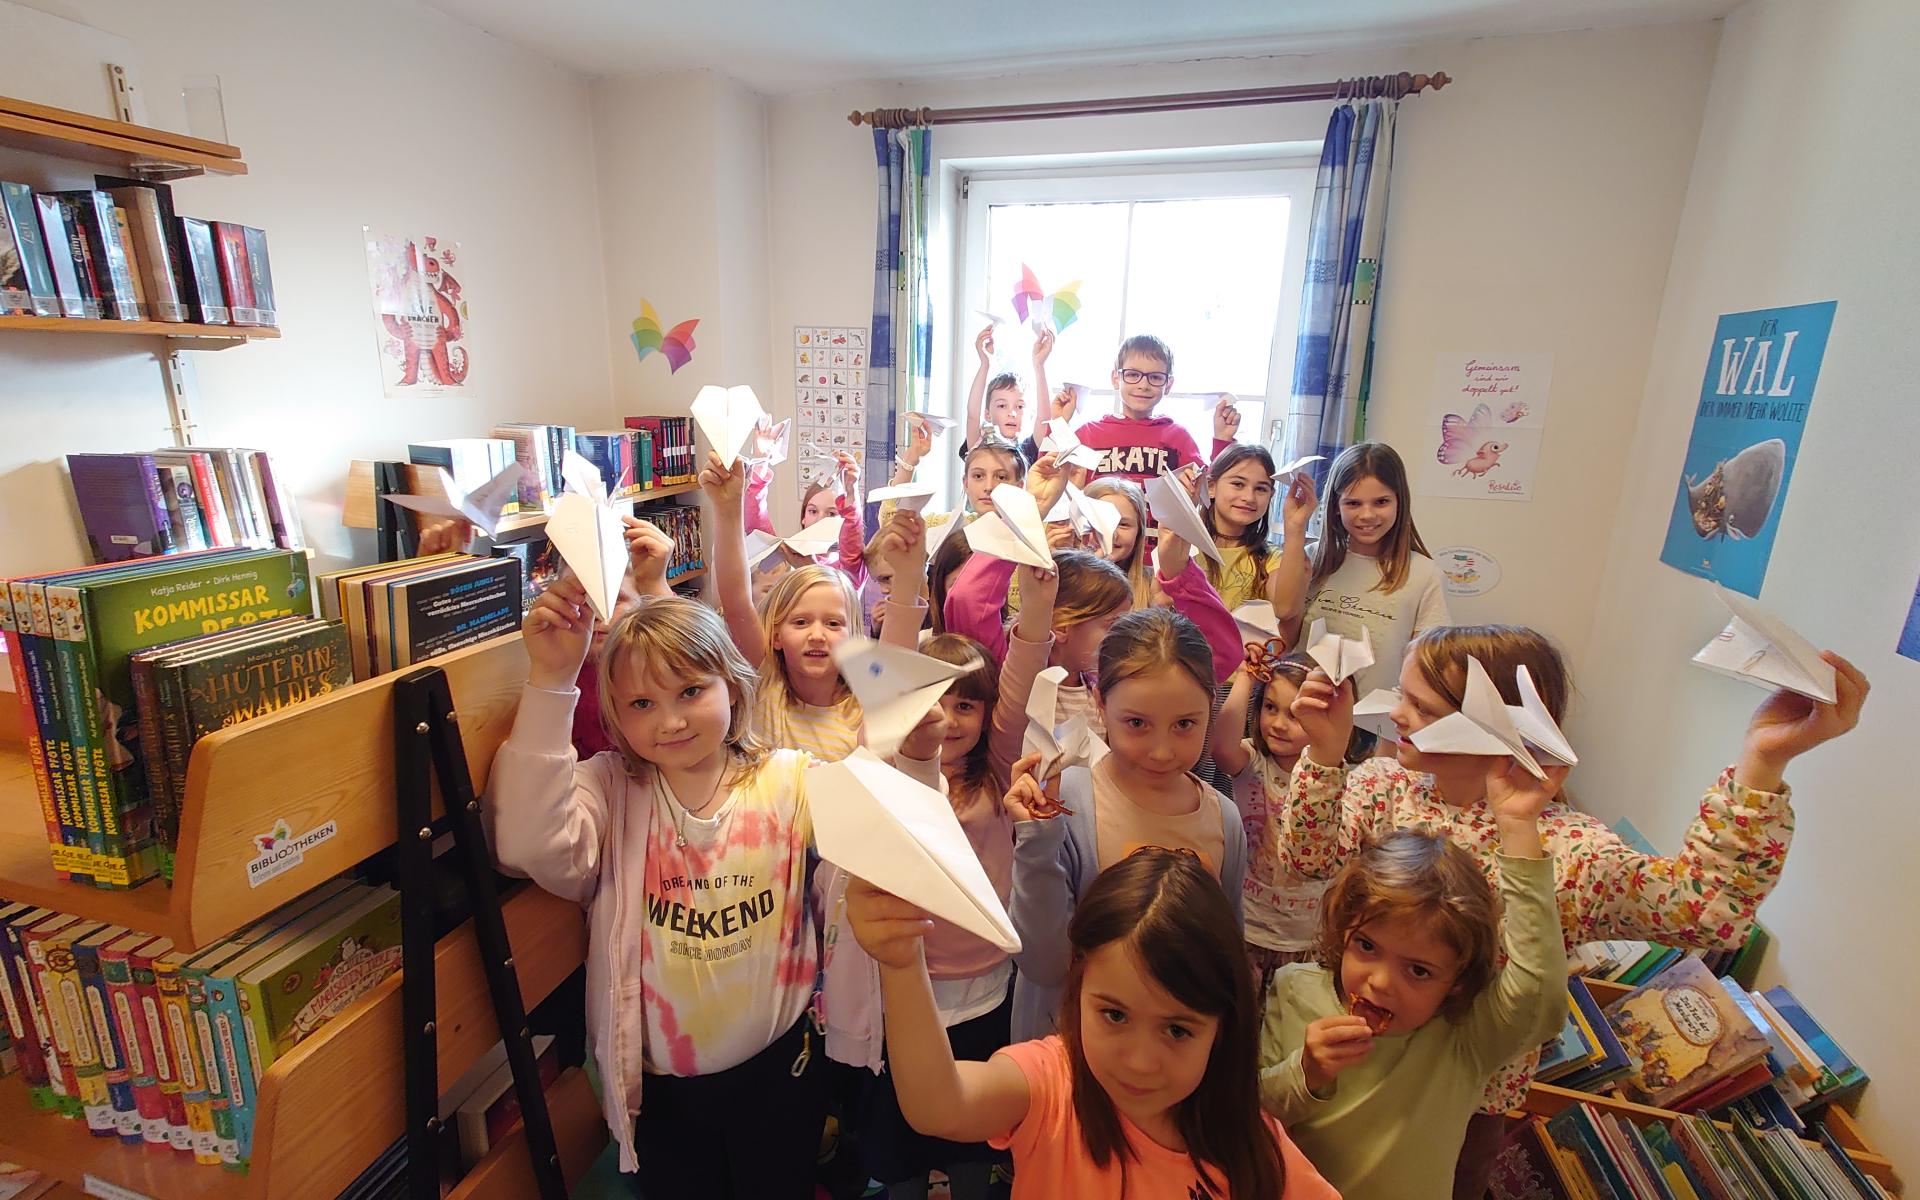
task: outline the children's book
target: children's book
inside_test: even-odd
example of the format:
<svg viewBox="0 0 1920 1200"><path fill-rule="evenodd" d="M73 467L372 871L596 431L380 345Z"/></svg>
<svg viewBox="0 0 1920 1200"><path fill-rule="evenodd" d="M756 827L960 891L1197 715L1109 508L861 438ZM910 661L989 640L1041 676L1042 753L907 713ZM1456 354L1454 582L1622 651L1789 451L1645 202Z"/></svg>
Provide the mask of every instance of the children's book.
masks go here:
<svg viewBox="0 0 1920 1200"><path fill-rule="evenodd" d="M1671 1108L1673 1103L1750 1067L1764 1057L1768 1043L1763 1033L1741 1012L1720 984L1696 959L1683 958L1641 986L1604 1009L1629 1058L1629 1070L1621 1080L1630 1099L1656 1107Z"/></svg>

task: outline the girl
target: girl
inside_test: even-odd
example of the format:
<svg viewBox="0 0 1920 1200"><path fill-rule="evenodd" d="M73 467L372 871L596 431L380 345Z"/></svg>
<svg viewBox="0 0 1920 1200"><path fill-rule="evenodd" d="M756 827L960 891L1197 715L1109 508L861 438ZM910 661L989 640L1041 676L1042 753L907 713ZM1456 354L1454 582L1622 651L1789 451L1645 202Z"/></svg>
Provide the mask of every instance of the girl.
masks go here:
<svg viewBox="0 0 1920 1200"><path fill-rule="evenodd" d="M1759 904L1777 883L1794 823L1781 773L1792 759L1854 727L1869 686L1865 677L1838 655L1824 654L1838 674L1835 705L1816 704L1783 689L1761 703L1750 723L1739 760L1709 787L1679 855L1668 859L1635 852L1596 818L1557 803L1545 808L1541 834L1554 861L1563 933L1568 947L1598 939L1643 939L1673 945L1732 948L1744 943ZM1333 686L1317 671L1302 686L1292 708L1308 742L1291 778L1286 808L1271 830L1281 841L1274 861L1307 878L1331 878L1368 840L1407 826L1436 831L1476 856L1491 879L1497 815L1490 806L1486 757L1421 752L1409 736L1460 707L1469 657L1479 660L1508 703L1518 703L1516 668L1526 666L1553 720L1562 723L1572 684L1563 658L1541 634L1518 626L1470 626L1434 629L1414 639L1399 670L1400 701L1390 716L1400 736L1399 759L1373 758L1350 770L1339 764L1351 732L1353 692ZM1499 1072L1487 1094L1489 1112L1502 1112L1518 1103L1537 1059L1529 1052ZM1485 1173L1492 1150L1479 1139L1497 1137L1497 1118L1476 1119L1461 1166Z"/></svg>
<svg viewBox="0 0 1920 1200"><path fill-rule="evenodd" d="M1215 880L1191 855L1143 847L1094 882L1065 935L1072 954L1059 1035L1008 1047L984 1062L955 1062L940 1029L920 945L929 923L918 909L860 882L849 892L850 923L861 944L882 967L887 1043L902 1111L917 1129L954 1140L986 1139L1014 1154L1014 1198L1186 1197L1190 1200L1336 1200L1336 1195L1272 1120L1259 1114L1253 1067L1255 1020L1247 971L1231 929L1231 909Z"/></svg>
<svg viewBox="0 0 1920 1200"><path fill-rule="evenodd" d="M1275 463L1266 449L1256 445L1236 442L1219 454L1209 469L1200 508L1202 518L1221 552L1222 563L1206 562L1206 573L1229 612L1251 599L1274 599L1273 575L1270 580L1268 539Z"/></svg>
<svg viewBox="0 0 1920 1200"><path fill-rule="evenodd" d="M1036 441L1045 426L1047 403L1036 404L1030 434L1026 422L1026 401L1019 376L1009 371L989 377L995 346L995 327L990 324L977 335L974 344L979 365L969 390L966 422L962 431L960 454L965 459L972 444L979 440L985 426L997 436L1018 447L1030 463L1039 456ZM1052 329L1037 330L1032 353L1036 396L1044 399L1049 395L1044 367L1056 339Z"/></svg>
<svg viewBox="0 0 1920 1200"><path fill-rule="evenodd" d="M1368 442L1349 447L1337 457L1328 474L1326 499L1319 509L1321 537L1309 552L1304 541L1314 499L1310 483L1299 474L1283 505L1284 543L1272 597L1289 645L1299 645L1301 630L1324 617L1331 632L1356 638L1363 624L1369 633L1376 662L1360 674L1359 696L1375 688L1390 688L1407 642L1417 633L1449 622L1441 578L1414 524L1405 469L1397 453L1384 443Z"/></svg>
<svg viewBox="0 0 1920 1200"><path fill-rule="evenodd" d="M1445 1200L1468 1123L1493 1072L1516 1054L1553 1036L1565 1021L1567 956L1559 934L1552 865L1542 845L1538 819L1566 771L1555 767L1541 783L1508 758L1484 772L1498 838L1499 906L1474 857L1435 834L1403 829L1362 850L1327 891L1317 964L1293 963L1278 971L1266 1007L1262 1043L1262 1106L1289 1129L1308 1156L1347 1200Z"/></svg>
<svg viewBox="0 0 1920 1200"><path fill-rule="evenodd" d="M862 712L831 658L831 649L861 625L861 608L853 584L845 572L813 563L793 569L775 583L757 610L750 604L745 566L745 549L740 516L743 465L724 466L711 451L699 481L715 507L717 531L714 544L716 586L729 631L750 665L760 670L753 711L756 732L772 745L801 749L828 761L846 757L858 743Z"/></svg>
<svg viewBox="0 0 1920 1200"><path fill-rule="evenodd" d="M1154 608L1128 614L1114 625L1099 650L1098 708L1111 752L1091 766L1069 767L1060 777L1057 802L1045 796L1030 772L1039 757L1031 754L1015 765L1015 781L1005 800L1017 823L1012 918L1021 941L1013 1030L1015 1038L1043 1036L1052 1030L1069 972L1066 920L1097 874L1144 844L1192 850L1231 897L1237 934L1245 867L1245 832L1235 805L1192 774L1204 746L1215 684L1212 649L1195 623L1171 609Z"/></svg>
<svg viewBox="0 0 1920 1200"><path fill-rule="evenodd" d="M804 556L781 544L756 573L763 576L776 572L781 561L794 568L811 562L840 568L853 578L857 589L867 581L863 556L865 534L860 499L860 470L857 458L847 451L837 451L834 475L815 479L803 492L799 528L803 530L838 512L842 520L837 547L814 557ZM774 475L771 465L748 466L743 507L745 532L760 532L771 538L776 536L767 508L766 491Z"/></svg>
<svg viewBox="0 0 1920 1200"><path fill-rule="evenodd" d="M1151 566L1151 556L1142 532L1147 526L1147 507L1143 492L1138 484L1116 475L1094 480L1083 490L1088 497L1108 500L1120 510L1121 518L1113 537L1111 560L1126 574L1133 591L1135 608L1145 608L1165 601L1155 595Z"/></svg>

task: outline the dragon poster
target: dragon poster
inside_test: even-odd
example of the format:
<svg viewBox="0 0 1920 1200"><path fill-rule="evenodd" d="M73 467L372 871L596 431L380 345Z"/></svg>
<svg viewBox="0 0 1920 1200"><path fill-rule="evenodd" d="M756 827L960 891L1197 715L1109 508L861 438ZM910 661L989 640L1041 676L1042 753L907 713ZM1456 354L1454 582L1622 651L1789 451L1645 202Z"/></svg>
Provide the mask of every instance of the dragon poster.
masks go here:
<svg viewBox="0 0 1920 1200"><path fill-rule="evenodd" d="M467 391L470 365L469 309L462 281L467 272L459 243L430 236L380 234L366 228L365 241L375 320L375 332L384 397L394 399L416 396L458 395Z"/></svg>
<svg viewBox="0 0 1920 1200"><path fill-rule="evenodd" d="M1546 420L1552 373L1552 355L1543 353L1451 353L1438 356L1429 401L1429 444L1423 452L1424 466L1416 477L1421 494L1516 501L1530 501Z"/></svg>
<svg viewBox="0 0 1920 1200"><path fill-rule="evenodd" d="M1720 316L1710 347L1695 417L1661 557L1666 564L1758 599L1837 305L1830 301Z"/></svg>

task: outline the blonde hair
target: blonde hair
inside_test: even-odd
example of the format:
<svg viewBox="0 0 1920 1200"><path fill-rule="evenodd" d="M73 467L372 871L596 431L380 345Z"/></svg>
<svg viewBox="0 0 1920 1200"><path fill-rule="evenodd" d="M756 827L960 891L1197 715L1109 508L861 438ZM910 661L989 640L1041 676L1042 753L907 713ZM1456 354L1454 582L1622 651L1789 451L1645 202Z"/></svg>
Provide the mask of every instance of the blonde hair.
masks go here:
<svg viewBox="0 0 1920 1200"><path fill-rule="evenodd" d="M1506 704L1514 705L1520 702L1516 676L1517 668L1525 665L1547 710L1557 723L1562 722L1573 690L1571 674L1560 651L1543 635L1529 627L1508 625L1440 626L1420 632L1408 648L1424 680L1456 709L1463 703L1468 658L1479 659Z"/></svg>
<svg viewBox="0 0 1920 1200"><path fill-rule="evenodd" d="M1114 563L1086 551L1062 550L1053 554L1059 582L1054 609L1049 624L1053 629L1068 629L1083 622L1106 616L1133 604L1133 591L1126 577Z"/></svg>
<svg viewBox="0 0 1920 1200"><path fill-rule="evenodd" d="M1150 607L1153 603L1154 582L1151 569L1151 556L1147 551L1148 510L1143 490L1139 485L1123 477L1109 476L1091 482L1083 491L1089 498L1117 498L1131 506L1136 527L1134 543L1125 560L1115 563L1127 578L1133 592L1133 603L1136 608Z"/></svg>
<svg viewBox="0 0 1920 1200"><path fill-rule="evenodd" d="M1459 972L1439 1012L1452 1022L1463 1020L1480 992L1493 980L1497 966L1499 904L1480 866L1469 853L1440 835L1417 829L1400 829L1364 846L1336 877L1324 896L1316 952L1318 960L1338 981L1341 958L1354 931L1379 919L1406 919L1434 932L1459 957Z"/></svg>
<svg viewBox="0 0 1920 1200"><path fill-rule="evenodd" d="M768 703L782 710L792 706L795 701L784 658L777 645L778 631L811 588L824 584L834 586L839 593L846 611L848 633L856 633L862 628L860 603L848 576L836 568L813 564L798 566L779 580L761 601L759 613L763 632L763 658L759 676L760 689ZM846 686L843 681L838 687L843 694Z"/></svg>
<svg viewBox="0 0 1920 1200"><path fill-rule="evenodd" d="M770 749L755 733L751 718L758 682L755 672L737 650L718 612L700 603L676 596L643 596L634 610L615 624L608 635L596 665L599 719L622 757L630 776L643 777L651 765L632 748L618 722L615 672L623 665L636 674L689 678L717 676L726 683L731 701L726 744L739 758L748 778L766 759Z"/></svg>

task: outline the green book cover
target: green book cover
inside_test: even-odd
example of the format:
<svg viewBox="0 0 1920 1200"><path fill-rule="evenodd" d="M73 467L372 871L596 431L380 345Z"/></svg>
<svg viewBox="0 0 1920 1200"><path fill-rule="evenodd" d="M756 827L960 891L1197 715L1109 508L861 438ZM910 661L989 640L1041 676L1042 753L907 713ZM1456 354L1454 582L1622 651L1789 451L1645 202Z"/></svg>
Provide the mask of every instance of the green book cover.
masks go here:
<svg viewBox="0 0 1920 1200"><path fill-rule="evenodd" d="M399 968L401 957L401 918L399 894L384 886L363 896L352 906L284 949L282 953L244 973L239 981L256 1032L261 1070Z"/></svg>

